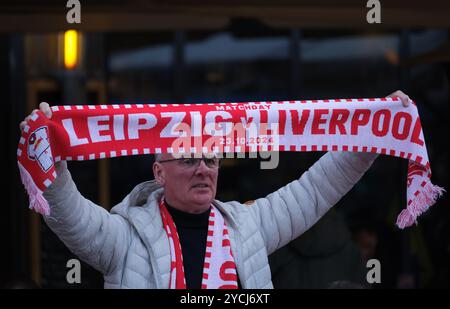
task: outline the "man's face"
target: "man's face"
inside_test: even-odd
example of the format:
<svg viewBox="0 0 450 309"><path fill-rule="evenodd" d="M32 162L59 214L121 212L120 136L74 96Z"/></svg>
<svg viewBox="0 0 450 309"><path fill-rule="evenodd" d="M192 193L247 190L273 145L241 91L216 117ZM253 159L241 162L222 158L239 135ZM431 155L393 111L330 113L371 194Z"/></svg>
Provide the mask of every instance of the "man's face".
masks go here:
<svg viewBox="0 0 450 309"><path fill-rule="evenodd" d="M155 178L164 188L165 198L170 205L176 208L193 213L199 213L208 209L216 194L218 174L218 168L208 167L203 160L200 164L191 166L185 163L185 160L175 160L167 162L155 162L153 168ZM170 160L174 158L169 154L164 154L160 157L159 161Z"/></svg>

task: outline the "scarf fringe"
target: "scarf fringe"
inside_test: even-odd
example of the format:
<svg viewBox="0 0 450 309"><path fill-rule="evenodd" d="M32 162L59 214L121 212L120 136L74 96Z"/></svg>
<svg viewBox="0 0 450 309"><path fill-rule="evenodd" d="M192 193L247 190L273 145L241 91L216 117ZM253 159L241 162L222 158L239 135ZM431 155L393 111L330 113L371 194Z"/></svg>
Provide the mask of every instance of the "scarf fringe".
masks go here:
<svg viewBox="0 0 450 309"><path fill-rule="evenodd" d="M400 213L397 219L396 225L401 229L412 226L413 224L417 224L417 218L428 210L436 201L446 191L444 188L434 185L430 181L423 189L419 190L419 194L412 199L412 203L405 209Z"/></svg>
<svg viewBox="0 0 450 309"><path fill-rule="evenodd" d="M43 215L48 216L50 215L50 208L46 199L44 198L43 193L37 186L33 180L30 174L19 161L18 164L21 180L28 194L30 203L29 208Z"/></svg>

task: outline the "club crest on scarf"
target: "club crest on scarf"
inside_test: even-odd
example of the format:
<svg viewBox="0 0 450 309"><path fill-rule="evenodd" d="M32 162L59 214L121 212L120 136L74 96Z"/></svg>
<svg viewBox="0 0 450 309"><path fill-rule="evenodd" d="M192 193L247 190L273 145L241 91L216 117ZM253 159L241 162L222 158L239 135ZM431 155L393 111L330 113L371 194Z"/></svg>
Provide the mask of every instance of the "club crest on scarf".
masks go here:
<svg viewBox="0 0 450 309"><path fill-rule="evenodd" d="M48 129L45 125L33 131L30 135L28 139L27 155L30 160L37 161L39 165L44 172L47 172L54 164L49 141L48 134Z"/></svg>

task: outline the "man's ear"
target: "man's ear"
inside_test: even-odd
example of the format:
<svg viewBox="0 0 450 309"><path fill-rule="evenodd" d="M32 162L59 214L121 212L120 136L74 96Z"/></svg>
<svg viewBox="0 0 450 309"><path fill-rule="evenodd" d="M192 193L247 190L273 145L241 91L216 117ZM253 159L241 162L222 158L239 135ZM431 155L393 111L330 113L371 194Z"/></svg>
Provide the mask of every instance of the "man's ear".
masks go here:
<svg viewBox="0 0 450 309"><path fill-rule="evenodd" d="M152 167L153 169L154 178L159 185L164 186L165 182L164 172L162 167L160 163L156 162L154 162Z"/></svg>

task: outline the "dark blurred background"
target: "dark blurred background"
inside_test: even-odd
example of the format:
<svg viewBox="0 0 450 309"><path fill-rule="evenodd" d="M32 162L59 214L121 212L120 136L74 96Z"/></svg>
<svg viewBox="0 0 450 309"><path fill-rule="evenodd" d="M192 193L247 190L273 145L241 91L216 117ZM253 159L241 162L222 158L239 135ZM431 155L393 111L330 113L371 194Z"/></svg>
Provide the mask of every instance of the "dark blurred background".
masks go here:
<svg viewBox="0 0 450 309"><path fill-rule="evenodd" d="M83 263L80 285L66 282L67 260L75 258L46 226L40 217L28 209L28 200L20 180L16 162L16 151L20 133L17 125L43 100L52 104L103 104L139 102L169 103L379 97L401 89L418 103L435 184L448 188L448 130L449 116L450 8L444 1L381 1L381 24L367 24L367 1L349 0L334 2L322 0L278 1L263 0L223 1L187 1L99 0L81 1L81 24L68 24L66 1L47 0L37 1L6 0L0 3L0 76L2 138L4 196L0 218L0 288L103 288L102 275ZM275 288L372 287L377 288L450 288L450 211L446 194L420 220L420 225L401 231L395 227L395 217L406 204L406 160L381 155L363 178L317 225L293 242L269 257ZM324 153L281 153L279 167L274 170L259 170L259 159L226 159L220 172L218 198L243 202L266 195L297 178ZM70 163L69 167L80 191L88 198L108 209L120 201L138 183L152 178L152 155ZM375 257L381 261L381 283L368 286L366 280L366 261ZM76 61L71 64L64 62L68 47L64 45L65 30L77 30Z"/></svg>

